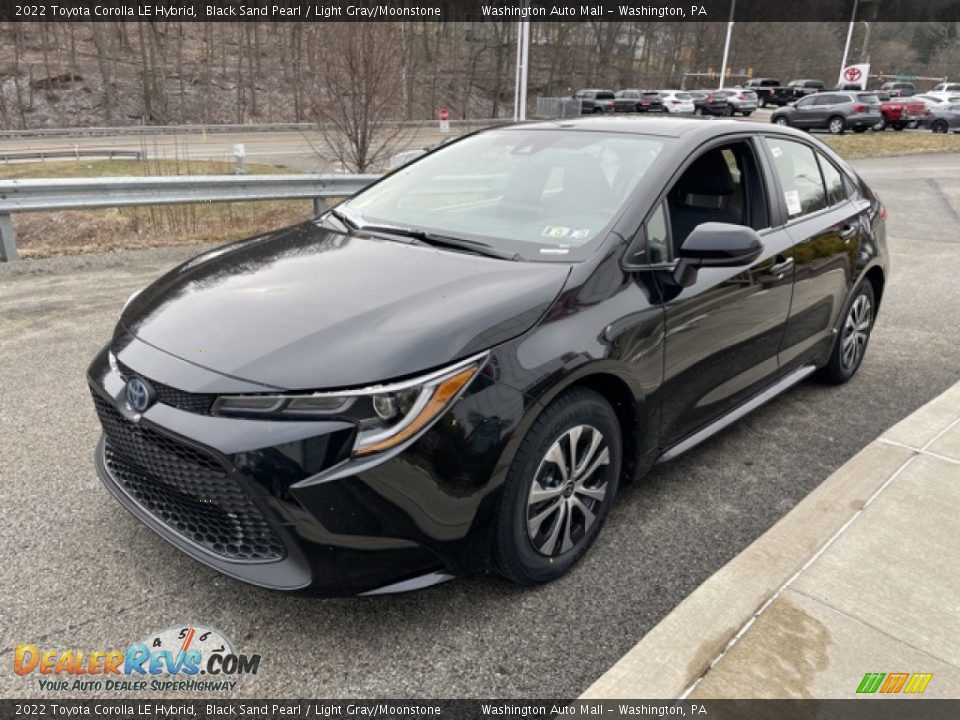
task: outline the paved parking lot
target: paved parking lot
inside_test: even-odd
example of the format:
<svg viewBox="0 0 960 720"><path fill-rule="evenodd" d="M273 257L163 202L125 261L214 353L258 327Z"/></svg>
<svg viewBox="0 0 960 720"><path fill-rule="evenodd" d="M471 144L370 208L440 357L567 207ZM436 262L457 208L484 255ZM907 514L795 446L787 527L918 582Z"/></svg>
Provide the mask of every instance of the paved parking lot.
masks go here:
<svg viewBox="0 0 960 720"><path fill-rule="evenodd" d="M700 583L757 537L855 452L890 425L954 383L960 376L958 353L960 164L954 155L868 160L856 164L889 206L893 272L867 359L854 382L837 389L806 382L699 448L625 490L594 550L571 575L545 588L519 589L493 579L459 580L418 594L371 599L323 600L290 597L250 588L223 578L185 558L132 519L99 485L90 458L99 431L83 379L87 362L108 337L123 299L159 273L192 253L190 248L177 248L0 264L0 482L4 489L0 528L5 554L0 568L1 696L41 695L35 684L9 672L15 644L30 641L50 648L108 648L128 645L154 630L184 623L201 623L222 629L240 650L263 655L260 675L240 687L240 694L263 696L451 696L576 696Z"/></svg>

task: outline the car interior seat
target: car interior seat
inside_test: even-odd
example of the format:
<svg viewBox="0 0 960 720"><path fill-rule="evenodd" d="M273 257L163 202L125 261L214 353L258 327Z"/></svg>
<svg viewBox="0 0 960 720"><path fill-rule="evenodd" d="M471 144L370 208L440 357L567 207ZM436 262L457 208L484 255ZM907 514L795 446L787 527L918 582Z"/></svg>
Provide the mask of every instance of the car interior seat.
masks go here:
<svg viewBox="0 0 960 720"><path fill-rule="evenodd" d="M742 203L731 203L731 197L738 188L720 149L714 149L701 156L685 171L669 194L669 209L675 257L686 238L697 225L709 222L744 224Z"/></svg>

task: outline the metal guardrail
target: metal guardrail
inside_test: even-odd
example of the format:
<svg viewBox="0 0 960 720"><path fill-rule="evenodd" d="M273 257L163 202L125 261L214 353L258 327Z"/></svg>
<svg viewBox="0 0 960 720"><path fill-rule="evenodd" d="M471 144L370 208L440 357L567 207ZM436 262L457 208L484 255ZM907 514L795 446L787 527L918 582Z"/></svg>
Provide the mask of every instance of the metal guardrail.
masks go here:
<svg viewBox="0 0 960 720"><path fill-rule="evenodd" d="M314 210L318 214L326 208L326 198L350 196L378 178L378 175L305 175L282 175L127 177L0 180L0 260L13 261L17 259L16 240L11 217L12 213L77 209L86 209L144 205L310 198L314 200Z"/></svg>
<svg viewBox="0 0 960 720"><path fill-rule="evenodd" d="M189 134L227 134L281 132L312 132L331 128L317 123L267 123L265 124L224 124L140 125L105 127L46 128L0 130L0 140L20 138L41 137L76 137L176 135ZM450 127L481 127L511 121L507 118L475 118L471 119L450 119ZM384 121L376 124L388 127L437 127L437 119L423 119L421 120L406 120Z"/></svg>
<svg viewBox="0 0 960 720"><path fill-rule="evenodd" d="M64 158L68 159L95 158L106 158L111 160L119 158L142 160L144 153L139 150L123 150L101 149L85 150L76 149L72 150L9 151L0 153L0 161L6 164L12 161L31 161Z"/></svg>

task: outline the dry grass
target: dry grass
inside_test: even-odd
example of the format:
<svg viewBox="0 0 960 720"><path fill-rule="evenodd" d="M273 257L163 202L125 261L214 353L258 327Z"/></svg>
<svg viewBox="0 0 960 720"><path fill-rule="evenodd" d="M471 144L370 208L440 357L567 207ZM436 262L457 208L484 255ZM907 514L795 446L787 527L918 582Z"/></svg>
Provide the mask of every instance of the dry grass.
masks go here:
<svg viewBox="0 0 960 720"><path fill-rule="evenodd" d="M185 244L224 243L294 223L310 216L313 205L307 200L153 206L16 214L14 218L19 254L27 258ZM151 176L185 174L194 175L233 174L233 164L220 162L115 160L92 162L55 162L0 165L0 179L47 177ZM275 174L287 171L271 166L253 164L246 169L252 174Z"/></svg>
<svg viewBox="0 0 960 720"><path fill-rule="evenodd" d="M945 134L936 134L929 131L911 132L900 132L889 130L882 132L869 132L861 134L848 133L841 136L816 135L845 159L853 159L873 157L884 157L923 153L960 152L960 135Z"/></svg>

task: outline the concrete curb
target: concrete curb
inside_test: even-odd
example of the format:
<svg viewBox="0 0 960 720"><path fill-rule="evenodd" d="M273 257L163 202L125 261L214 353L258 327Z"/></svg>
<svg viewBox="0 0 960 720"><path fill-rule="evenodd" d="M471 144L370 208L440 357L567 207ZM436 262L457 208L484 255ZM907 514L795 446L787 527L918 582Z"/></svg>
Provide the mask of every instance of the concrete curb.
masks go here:
<svg viewBox="0 0 960 720"><path fill-rule="evenodd" d="M756 619L859 515L913 457L921 454L959 462L953 448L943 449L943 434L960 420L960 382L894 426L837 470L776 524L695 590L622 658L582 694L582 699L629 698L670 699L685 697L719 659L750 629Z"/></svg>

